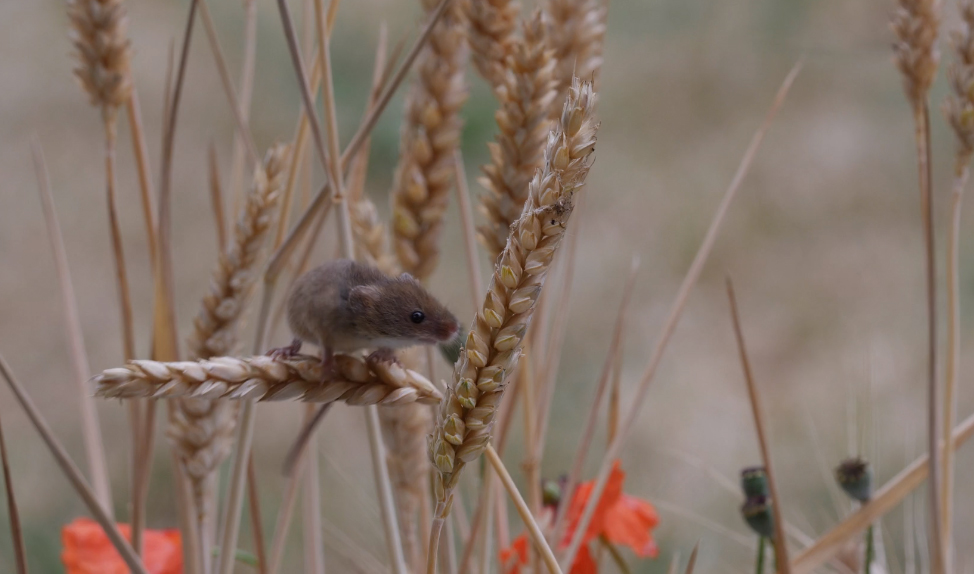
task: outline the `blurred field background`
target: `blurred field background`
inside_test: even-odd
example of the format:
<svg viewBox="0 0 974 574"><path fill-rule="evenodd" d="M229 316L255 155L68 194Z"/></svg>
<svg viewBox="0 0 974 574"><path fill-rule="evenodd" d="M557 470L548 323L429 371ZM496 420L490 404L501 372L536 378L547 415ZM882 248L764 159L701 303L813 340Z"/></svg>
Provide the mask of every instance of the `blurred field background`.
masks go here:
<svg viewBox="0 0 974 574"><path fill-rule="evenodd" d="M660 511L660 559L633 563L635 572L665 572L673 552L687 553L700 540L699 572L745 572L751 568L753 538L738 515L737 471L760 461L724 294L724 274L734 277L758 384L764 392L786 517L812 539L850 509L831 484L831 467L857 451L873 461L880 484L923 450L925 421L925 334L920 225L911 118L890 53L892 0L726 0L612 0L601 83L599 145L578 225L579 247L572 299L543 474L553 478L566 470L601 366L630 257L638 254L642 265L626 331L624 398L644 366L673 297L724 189L783 77L800 57L806 63L743 188L662 365L624 459L628 491L652 501ZM79 462L83 462L78 411L56 278L30 161L29 136L36 133L47 155L93 372L121 363L121 344L105 206L100 116L74 83L64 4L56 1L4 0L0 9L0 349ZM210 279L217 252L206 178L206 146L216 143L224 179L228 182L233 124L201 26L194 36L177 133L174 195L174 246L178 315L184 336ZM6 388L0 390L0 412L11 449L15 483L34 572L59 572L59 526L86 512ZM324 517L378 556L381 532L360 412L343 406L334 409L321 430ZM342 137L348 139L362 115L379 23L388 22L391 41L413 31L420 18L419 3L402 0L344 1L332 45ZM134 69L155 171L159 168L163 84L168 47L182 37L187 1L138 0L128 3ZM259 148L292 138L299 98L275 6L259 0L257 70L251 124ZM150 274L127 123L122 118L119 137L119 202L135 307L139 354L148 353L151 297ZM260 406L255 445L266 524L271 529L283 483L279 464L297 429L298 404ZM471 68L462 145L473 194L483 191L474 180L493 133L495 100ZM375 132L367 189L384 214L397 152L402 100L397 95ZM904 553L922 552L925 497L921 491L882 522L890 572L903 572ZM466 322L472 316L456 212L448 217L444 257L431 286ZM953 140L938 110L945 88L942 69L932 97L939 269L942 273ZM974 282L971 234L963 232L961 245L962 349L959 414L964 418L974 407L970 386ZM974 572L974 551L966 543L974 529L974 456L968 447L957 456L956 529L960 572ZM123 405L99 403L120 516L124 520L130 452ZM176 526L165 439L156 452L149 511L150 527ZM236 0L210 1L234 75L240 69L243 8ZM13 571L7 521L0 521L0 571ZM316 260L335 256L334 233L327 233ZM523 455L515 435L506 458L514 470ZM948 2L944 28L952 28L954 6ZM289 335L279 328L273 343L284 344Z"/></svg>

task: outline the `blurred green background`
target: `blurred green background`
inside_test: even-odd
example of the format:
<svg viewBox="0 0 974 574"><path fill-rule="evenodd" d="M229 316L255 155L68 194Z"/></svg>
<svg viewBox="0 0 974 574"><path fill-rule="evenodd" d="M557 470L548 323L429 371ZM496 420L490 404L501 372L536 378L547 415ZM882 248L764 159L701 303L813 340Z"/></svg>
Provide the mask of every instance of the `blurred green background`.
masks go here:
<svg viewBox="0 0 974 574"><path fill-rule="evenodd" d="M601 80L599 144L581 216L572 227L580 243L562 360L543 473L553 478L568 468L607 345L626 270L633 254L643 263L626 329L623 399L630 394L718 201L783 77L799 58L805 64L741 191L664 360L623 460L628 492L651 500L660 511L659 560L632 562L633 572L662 573L674 553L686 554L700 540L699 572L748 572L755 542L738 515L737 472L760 461L723 287L725 273L734 276L756 377L764 394L787 519L811 540L851 509L831 484L831 468L847 454L862 453L873 462L882 483L923 450L925 417L925 332L920 225L911 119L890 52L892 0L612 0ZM120 364L121 346L104 196L101 119L74 82L63 2L6 0L0 6L0 349L77 461L83 462L77 402L56 278L30 160L29 137L36 133L47 155L93 372ZM178 318L185 335L209 282L217 251L206 180L206 146L215 143L228 182L233 123L201 28L194 37L177 131L173 203ZM5 387L0 402L33 572L59 572L59 526L86 511ZM323 516L381 559L381 531L360 411L336 407L321 431ZM380 22L388 23L391 41L413 32L421 17L418 2L359 0L342 3L332 48L343 142L355 129L363 111ZM159 166L163 83L168 49L182 37L187 1L140 0L128 3L135 75L155 169ZM251 125L259 148L291 138L300 100L273 1L258 0L258 57ZM124 117L120 125L118 186L123 232L135 304L139 353L148 353L151 289L135 172ZM279 470L283 452L297 431L298 404L273 404L259 408L256 444L266 527L271 530L283 483ZM925 555L923 492L882 521L889 572L918 572L906 559ZM474 180L494 132L494 96L470 69L471 96L464 110L463 148L473 194L483 191ZM941 272L954 141L938 110L946 88L942 69L932 95L936 221ZM401 97L395 98L375 130L367 189L384 215L397 153ZM449 213L442 263L431 285L462 317L472 316L455 208ZM99 406L120 517L126 516L129 451L124 406L104 401ZM961 250L963 311L959 414L962 418L974 408L971 384L972 235L963 232ZM157 450L150 496L150 527L176 525L165 439ZM210 1L235 78L240 68L244 11L239 0ZM958 454L956 536L968 542L974 527L972 448ZM0 571L13 571L6 518L0 522ZM974 573L974 549L959 543L958 571ZM519 417L507 464L516 470L522 458ZM943 29L955 28L954 3L947 3ZM296 525L290 567L301 564ZM329 233L316 259L336 253ZM351 566L331 557L334 572ZM274 344L288 340L279 329Z"/></svg>

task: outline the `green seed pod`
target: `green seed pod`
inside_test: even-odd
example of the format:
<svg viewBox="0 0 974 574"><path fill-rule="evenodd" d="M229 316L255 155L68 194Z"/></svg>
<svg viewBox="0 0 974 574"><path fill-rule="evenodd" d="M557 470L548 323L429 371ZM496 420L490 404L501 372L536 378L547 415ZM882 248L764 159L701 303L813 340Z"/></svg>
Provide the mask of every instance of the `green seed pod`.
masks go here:
<svg viewBox="0 0 974 574"><path fill-rule="evenodd" d="M852 498L862 503L867 502L872 496L872 469L870 463L859 457L843 460L835 470L835 477L840 487Z"/></svg>
<svg viewBox="0 0 974 574"><path fill-rule="evenodd" d="M764 496L759 495L757 496L749 497L741 507L741 512L745 521L752 530L760 536L767 538L772 538L774 531L774 523L770 499Z"/></svg>
<svg viewBox="0 0 974 574"><path fill-rule="evenodd" d="M553 507L557 508L560 503L562 496L562 486L558 480L546 479L542 483L542 487L543 505L547 507Z"/></svg>
<svg viewBox="0 0 974 574"><path fill-rule="evenodd" d="M769 492L766 472L763 466L745 468L741 472L741 485L746 498L758 496L769 497Z"/></svg>

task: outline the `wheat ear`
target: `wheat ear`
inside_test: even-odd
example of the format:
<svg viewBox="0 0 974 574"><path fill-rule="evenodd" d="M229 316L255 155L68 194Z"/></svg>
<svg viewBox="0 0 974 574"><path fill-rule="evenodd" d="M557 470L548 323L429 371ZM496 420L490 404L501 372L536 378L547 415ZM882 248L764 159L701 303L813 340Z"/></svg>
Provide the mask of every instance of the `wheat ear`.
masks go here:
<svg viewBox="0 0 974 574"><path fill-rule="evenodd" d="M491 163L483 167L484 176L479 181L489 192L482 196L481 208L488 222L479 228L480 239L493 260L505 247L512 223L520 217L528 192L528 184L543 161L544 144L549 132L549 112L555 93L553 52L547 48L546 36L540 11L523 23L523 38L513 44L506 73L495 91L500 103L500 108L495 115L499 129L495 142L489 144Z"/></svg>
<svg viewBox="0 0 974 574"><path fill-rule="evenodd" d="M437 470L434 488L437 500L428 569L432 568L440 529L449 514L455 488L464 465L480 457L490 441L493 420L510 373L517 363L526 333L547 272L564 233L575 204L575 195L582 187L590 165L598 125L593 115L597 97L591 83L575 80L559 120L548 137L544 165L530 182L528 199L521 217L514 223L506 246L499 258L481 310L477 313L454 371L453 380L429 442L430 456Z"/></svg>
<svg viewBox="0 0 974 574"><path fill-rule="evenodd" d="M240 323L258 275L258 269L280 195L282 176L287 163L288 147L278 144L268 151L261 166L255 168L252 190L247 199L235 229L233 241L228 252L221 254L208 293L204 298L188 343L192 358L202 359L232 354L237 344ZM191 482L201 534L213 515L213 479L215 470L230 453L237 410L236 404L201 398L189 398L177 402L172 413L168 434Z"/></svg>
<svg viewBox="0 0 974 574"><path fill-rule="evenodd" d="M468 96L464 78L464 63L466 56L466 24L462 17L460 2L453 1L433 28L428 41L418 56L417 73L407 94L401 133L400 154L392 194L392 206L394 247L403 270L422 280L428 277L437 264L439 253L438 240L453 178L453 152L459 145L461 122L458 111ZM425 10L430 14L438 4L435 0L421 0Z"/></svg>
<svg viewBox="0 0 974 574"><path fill-rule="evenodd" d="M953 188L951 199L950 233L948 238L946 262L947 270L946 275L948 307L947 318L947 354L945 364L943 439L949 445L957 409L955 392L959 369L960 340L959 258L961 215L962 200L969 174L969 164L974 151L974 3L966 0L959 5L963 28L952 35L952 51L954 59L947 71L951 89L944 104L944 112L957 138ZM942 535L948 551L947 564L949 572L951 557L948 550L952 548L952 510L954 471L954 454L952 449L948 448L943 451L943 468L941 492L942 512Z"/></svg>
<svg viewBox="0 0 974 574"><path fill-rule="evenodd" d="M102 398L164 398L187 397L195 398L275 401L294 400L309 402L343 401L352 405L400 404L412 402L439 403L441 395L424 376L393 363L373 362L347 355L335 355L337 373L326 379L319 358L304 355L282 361L264 355L246 358L220 357L199 361L165 362L142 360L132 361L124 367L109 369L91 379L96 396Z"/></svg>
<svg viewBox="0 0 974 574"><path fill-rule="evenodd" d="M551 108L552 117L557 118L574 76L596 83L597 77L603 61L602 54L606 28L607 4L604 0L546 0L542 5L546 19L549 46L554 50L557 63L555 74L557 95Z"/></svg>
<svg viewBox="0 0 974 574"><path fill-rule="evenodd" d="M939 0L898 0L898 8L893 17L891 26L898 39L893 44L894 58L903 78L903 85L913 113L918 166L920 201L920 213L923 226L926 291L927 333L928 440L930 477L928 510L930 514L929 529L932 559L931 572L937 574L946 571L948 550L944 544L942 533L941 482L941 457L939 441L942 434L940 397L937 372L937 322L935 240L933 220L932 171L928 99L928 93L936 72L939 56L936 47L940 13Z"/></svg>
<svg viewBox="0 0 974 574"><path fill-rule="evenodd" d="M119 107L126 104L132 92L130 69L130 43L126 36L126 13L123 0L69 0L67 9L71 27L71 39L77 52L78 66L73 70L82 87L88 94L92 105L100 107L105 115L114 118Z"/></svg>
<svg viewBox="0 0 974 574"><path fill-rule="evenodd" d="M471 49L471 60L482 77L495 89L504 83L508 67L507 59L512 52L515 41L515 29L521 5L514 0L478 0L464 3L469 24L468 33L468 43Z"/></svg>

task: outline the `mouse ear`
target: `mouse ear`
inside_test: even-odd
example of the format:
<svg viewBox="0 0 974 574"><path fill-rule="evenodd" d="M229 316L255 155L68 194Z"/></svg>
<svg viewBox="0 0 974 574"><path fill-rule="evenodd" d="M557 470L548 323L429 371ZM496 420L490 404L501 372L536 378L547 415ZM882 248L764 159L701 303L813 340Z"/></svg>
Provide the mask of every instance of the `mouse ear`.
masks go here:
<svg viewBox="0 0 974 574"><path fill-rule="evenodd" d="M406 272L404 272L399 275L399 279L402 281L407 281L415 283L419 282L410 274Z"/></svg>
<svg viewBox="0 0 974 574"><path fill-rule="evenodd" d="M373 306L380 299L380 293L378 287L371 285L360 285L352 288L349 294L349 304L365 307Z"/></svg>

